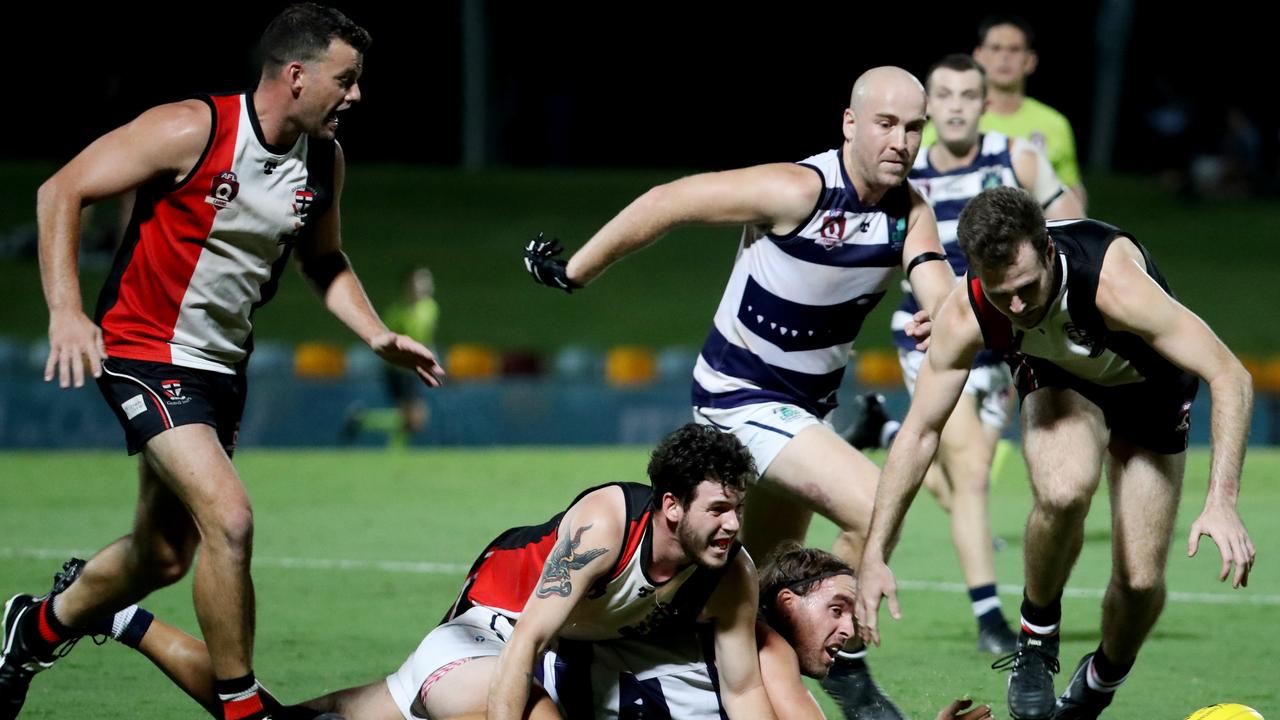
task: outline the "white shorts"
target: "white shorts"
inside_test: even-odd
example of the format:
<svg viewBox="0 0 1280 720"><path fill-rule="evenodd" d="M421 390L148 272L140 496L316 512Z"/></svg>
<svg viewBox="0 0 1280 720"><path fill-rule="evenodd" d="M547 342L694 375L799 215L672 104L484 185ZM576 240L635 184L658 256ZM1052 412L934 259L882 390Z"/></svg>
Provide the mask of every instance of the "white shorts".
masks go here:
<svg viewBox="0 0 1280 720"><path fill-rule="evenodd" d="M998 428L1004 428L1009 418L1010 398L1014 388L1011 372L1005 363L999 362L994 364L977 366L971 369L963 391L977 398L980 420L987 425ZM899 358L903 373L904 385L913 396L918 373L925 356L923 351L899 349Z"/></svg>
<svg viewBox="0 0 1280 720"><path fill-rule="evenodd" d="M747 448L754 460L758 474L763 475L784 446L798 433L811 425L822 424L831 429L829 417L821 419L796 405L774 402L766 402L725 409L693 407L694 419L696 423L711 425L738 438Z"/></svg>
<svg viewBox="0 0 1280 720"><path fill-rule="evenodd" d="M386 683L393 699L406 720L414 720L409 709L420 694L424 694L450 670L474 658L499 656L514 628L507 618L483 607L473 607L461 615L433 629L397 671L386 678Z"/></svg>

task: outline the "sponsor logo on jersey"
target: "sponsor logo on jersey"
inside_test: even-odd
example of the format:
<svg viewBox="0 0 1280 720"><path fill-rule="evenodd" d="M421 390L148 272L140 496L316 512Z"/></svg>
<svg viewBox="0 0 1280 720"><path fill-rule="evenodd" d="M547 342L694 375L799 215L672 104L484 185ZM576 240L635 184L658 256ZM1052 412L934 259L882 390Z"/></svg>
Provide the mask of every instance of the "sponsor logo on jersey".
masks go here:
<svg viewBox="0 0 1280 720"><path fill-rule="evenodd" d="M819 236L815 242L823 246L826 250L830 250L842 244L846 227L846 216L842 210L832 210L827 213L818 232Z"/></svg>
<svg viewBox="0 0 1280 720"><path fill-rule="evenodd" d="M226 208L238 194L239 184L236 174L228 170L219 173L212 179L210 194L205 198L205 202L214 206L219 209Z"/></svg>
<svg viewBox="0 0 1280 720"><path fill-rule="evenodd" d="M796 407L790 406L774 407L774 412L783 422L788 422L801 417L805 414Z"/></svg>
<svg viewBox="0 0 1280 720"><path fill-rule="evenodd" d="M983 171L981 186L983 190L1003 186L1002 171L998 168L989 168Z"/></svg>
<svg viewBox="0 0 1280 720"><path fill-rule="evenodd" d="M890 231L890 235L889 239L891 248L895 250L901 250L905 243L905 239L907 232L907 220L904 216L896 219Z"/></svg>

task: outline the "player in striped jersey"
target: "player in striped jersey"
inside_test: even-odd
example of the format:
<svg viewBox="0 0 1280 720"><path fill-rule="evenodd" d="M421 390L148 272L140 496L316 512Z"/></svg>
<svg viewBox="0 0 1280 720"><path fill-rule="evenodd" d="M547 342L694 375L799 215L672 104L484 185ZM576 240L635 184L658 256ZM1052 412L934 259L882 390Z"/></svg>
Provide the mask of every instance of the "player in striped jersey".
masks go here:
<svg viewBox="0 0 1280 720"><path fill-rule="evenodd" d="M721 720L724 716L715 661L714 633L702 625L650 637L590 642L559 641L535 674L563 715L568 719L665 717L683 720ZM762 680L774 713L782 720L824 720L823 712L802 681L804 677L822 680L829 672L839 646L855 632L853 613L856 591L852 570L848 564L819 549L784 546L759 572L759 613L754 626ZM197 702L216 712L211 697L207 648L201 641L134 605L94 630L142 653ZM348 720L412 720L412 689L402 698L390 689L403 687L399 672L385 680L342 690L275 711L277 720L341 720L343 712ZM991 720L990 707L961 698L941 709L935 720ZM73 558L54 579L59 592L72 583L84 562ZM473 631L491 638L493 630L483 623Z"/></svg>
<svg viewBox="0 0 1280 720"><path fill-rule="evenodd" d="M244 94L201 98L158 106L91 144L40 188L37 205L42 279L50 314L50 352L43 376L63 387L82 387L87 366L124 429L130 454L141 453L139 501L131 532L91 558L79 583L44 602L22 593L6 604L3 659L0 665L0 717L14 718L22 706L32 675L52 665L56 648L82 634L83 628L187 574L200 544L193 601L209 646L227 718L266 718L252 670L254 610L250 563L253 517L248 495L231 461L246 390L244 370L251 347L251 314L271 298L292 251L329 309L385 360L414 369L424 382L438 385L436 360L422 344L387 330L364 293L341 248L339 202L344 174L343 154L334 139L340 113L362 98L358 84L370 35L335 9L300 3L283 10L266 28L260 46L264 63L257 88ZM82 206L137 188L134 216L92 321L83 313L76 258Z"/></svg>
<svg viewBox="0 0 1280 720"><path fill-rule="evenodd" d="M987 86L982 68L970 55L952 54L935 64L926 77L930 117L938 133L938 141L922 147L909 177L934 210L943 247L953 271L962 277L968 268L956 238L956 228L962 207L984 188L1003 185L1025 188L1041 204L1048 219L1081 217L1084 213L1075 195L1062 185L1042 152L1029 141L979 131L978 121L987 102ZM1006 365L993 353L982 354L971 372L962 398L941 436L938 457L924 481L950 514L952 535L977 622L979 649L998 654L1012 652L1016 639L1003 616L996 589L995 566L988 506L989 473L997 442L1007 422L1013 380ZM902 304L892 321L906 388L911 393L924 355L903 329L921 307L906 287Z"/></svg>
<svg viewBox="0 0 1280 720"><path fill-rule="evenodd" d="M885 293L899 267L927 309L934 309L956 281L943 255L931 209L905 179L917 153L925 117L925 93L917 78L898 68L882 67L866 71L854 84L849 108L843 112L843 146L800 162L697 175L655 187L623 210L566 262L555 256L561 251L557 242L535 240L525 250L525 266L539 283L569 291L585 286L613 263L683 223L749 225L695 370L692 394L695 418L737 435L753 453L762 479L751 488L760 516L744 521L744 542L755 555L766 556L784 539L803 539L814 510L831 519L842 529L834 552L851 564L859 561L879 471L873 463L842 440L828 424L853 343L865 317ZM871 682L858 649L834 670L828 684L851 716L895 718L901 715Z"/></svg>
<svg viewBox="0 0 1280 720"><path fill-rule="evenodd" d="M1221 579L1226 580L1234 563L1233 588L1247 584L1256 551L1236 508L1252 403L1250 374L1206 324L1174 298L1150 254L1127 232L1094 220L1045 222L1039 204L1024 191L1004 187L985 190L961 214L957 233L970 267L965 284L957 287L940 310L911 408L888 456L861 569L858 608L865 638L877 639L877 607L887 595L893 616L898 617L895 582L886 563L905 513L936 450L939 433L954 408L977 353L984 348L1002 352L1012 367L1022 403L1022 436L1034 501L1027 523L1024 547L1025 584L1018 649L995 666L1010 668L1009 709L1014 718L1093 719L1110 704L1162 610L1166 594L1165 571L1185 466L1191 407L1201 378L1211 386L1213 451L1205 509L1191 525L1187 554L1195 555L1201 535L1210 535L1222 555ZM1055 708L1053 676L1057 671L1062 592L1083 544L1084 522L1104 465L1108 468L1112 530L1112 575L1102 603L1101 644L1081 660Z"/></svg>
<svg viewBox="0 0 1280 720"><path fill-rule="evenodd" d="M482 550L464 581L456 602L398 670L384 679L273 711L276 720L310 720L332 711L353 720L399 720L485 717L490 717L558 717L543 688L544 652L554 640L591 643L604 640L694 635L695 625L709 629L718 658L718 686L728 717L751 720L773 717L759 674L755 632L758 588L755 567L736 541L743 493L755 470L749 453L734 437L691 422L670 434L653 452L647 469L651 484L613 483L583 491L565 510L542 524L505 530ZM100 630L145 654L198 703L214 709L208 652L201 642L133 607ZM563 709L572 717L594 717L590 693L562 694ZM74 560L66 573L74 578Z"/></svg>

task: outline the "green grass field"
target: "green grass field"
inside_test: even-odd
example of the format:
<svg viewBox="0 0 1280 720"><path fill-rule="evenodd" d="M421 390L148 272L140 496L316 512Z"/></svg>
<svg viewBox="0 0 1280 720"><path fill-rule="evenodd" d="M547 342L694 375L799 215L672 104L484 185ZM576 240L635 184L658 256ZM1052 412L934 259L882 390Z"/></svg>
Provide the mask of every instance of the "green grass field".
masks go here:
<svg viewBox="0 0 1280 720"><path fill-rule="evenodd" d="M442 311L438 340L441 347L458 342L482 342L501 349L530 348L550 353L571 342L605 348L618 344L700 346L732 265L739 232L736 228L684 228L622 264L589 289L572 297L535 287L519 263L521 246L540 230L559 237L572 250L647 187L687 174L680 170L496 170L470 174L455 169L356 165L349 169L343 205L343 229L346 248L375 302L383 306L397 297L405 270L421 262L434 268ZM1273 240L1280 204L1272 200L1187 203L1142 177L1088 177L1092 215L1131 231L1150 248L1178 296L1209 323L1235 351L1266 356L1280 351L1280 323L1258 323L1258 309L1280 307ZM353 337L322 309L299 276L287 277L275 301L254 317L258 340L353 342ZM0 333L32 340L46 336L47 318L35 260L0 259L0 281L8 292L0 313ZM34 190L56 168L46 164L0 164L0 232L34 220ZM889 348L888 319L898 297L895 289L863 326L858 348ZM83 272L84 301L91 309L106 272L103 268Z"/></svg>
<svg viewBox="0 0 1280 720"><path fill-rule="evenodd" d="M406 453L246 451L237 460L256 507L255 568L258 608L256 670L279 697L293 701L385 676L395 670L449 605L466 566L489 538L508 526L544 520L586 485L643 477L643 448L444 451ZM1242 508L1260 557L1249 589L1236 591L1216 582L1218 555L1210 542L1194 560L1185 558L1187 529L1203 500L1209 453L1193 452L1169 566L1170 604L1129 681L1106 717L1116 720L1177 720L1202 705L1234 700L1280 716L1280 663L1274 652L1280 636L1280 579L1272 566L1280 546L1280 520L1270 509L1280 504L1280 452L1256 449L1248 458ZM911 512L893 568L909 588L902 592L904 618L896 623L883 616L885 643L871 659L878 678L912 718L931 718L947 698L967 693L1004 711L1005 676L987 668L992 659L972 649L973 629L966 596L948 586L960 582L942 514L927 496ZM0 594L43 590L66 554L90 552L125 532L134 502L133 462L117 453L9 453L0 455ZM23 718L196 718L202 713L141 657L113 643L101 648L85 642L53 670L37 678ZM1086 543L1064 602L1063 674L1098 642L1099 599L1109 571L1109 525L1105 493L1099 493L1089 520ZM1016 614L1021 578L1021 528L1030 500L1022 463L1011 459L996 478L992 500L995 531L1009 544L997 557L1005 608ZM195 632L188 580L156 594L145 603L160 616ZM810 542L827 547L835 535L832 526L819 520L811 531Z"/></svg>

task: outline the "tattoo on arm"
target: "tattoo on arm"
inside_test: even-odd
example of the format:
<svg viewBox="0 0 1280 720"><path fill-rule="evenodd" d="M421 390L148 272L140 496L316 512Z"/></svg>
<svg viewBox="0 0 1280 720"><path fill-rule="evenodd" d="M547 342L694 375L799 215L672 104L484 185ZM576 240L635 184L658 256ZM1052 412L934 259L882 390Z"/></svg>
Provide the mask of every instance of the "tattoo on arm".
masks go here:
<svg viewBox="0 0 1280 720"><path fill-rule="evenodd" d="M553 549L545 564L543 573L536 591L537 598L554 596L567 597L572 591L570 572L581 569L596 558L608 552L608 548L598 548L579 551L582 534L593 525L589 524L578 529L572 536L563 538Z"/></svg>

